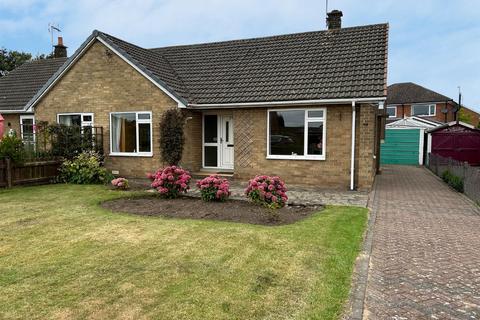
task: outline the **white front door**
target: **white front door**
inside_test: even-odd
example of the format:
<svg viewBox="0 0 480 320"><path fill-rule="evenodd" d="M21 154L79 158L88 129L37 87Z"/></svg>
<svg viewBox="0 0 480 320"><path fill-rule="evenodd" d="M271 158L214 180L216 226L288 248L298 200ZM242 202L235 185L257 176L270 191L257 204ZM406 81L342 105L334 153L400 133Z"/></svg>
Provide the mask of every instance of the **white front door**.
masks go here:
<svg viewBox="0 0 480 320"><path fill-rule="evenodd" d="M232 170L234 166L233 116L229 115L207 114L209 113L203 115L203 167L207 168L226 169Z"/></svg>
<svg viewBox="0 0 480 320"><path fill-rule="evenodd" d="M221 162L221 168L233 169L234 163L234 152L233 129L233 116L220 116L221 125L220 142L221 158L220 156Z"/></svg>

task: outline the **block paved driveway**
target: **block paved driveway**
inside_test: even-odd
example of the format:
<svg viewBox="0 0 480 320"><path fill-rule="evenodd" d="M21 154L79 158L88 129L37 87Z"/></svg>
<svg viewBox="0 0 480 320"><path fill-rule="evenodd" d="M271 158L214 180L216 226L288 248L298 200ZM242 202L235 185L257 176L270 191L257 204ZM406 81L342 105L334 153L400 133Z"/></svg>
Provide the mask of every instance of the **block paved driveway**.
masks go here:
<svg viewBox="0 0 480 320"><path fill-rule="evenodd" d="M373 238L363 317L367 319L480 319L480 212L477 206L447 186L424 168L404 166L387 166L378 177L372 207L376 212L376 218L373 230Z"/></svg>

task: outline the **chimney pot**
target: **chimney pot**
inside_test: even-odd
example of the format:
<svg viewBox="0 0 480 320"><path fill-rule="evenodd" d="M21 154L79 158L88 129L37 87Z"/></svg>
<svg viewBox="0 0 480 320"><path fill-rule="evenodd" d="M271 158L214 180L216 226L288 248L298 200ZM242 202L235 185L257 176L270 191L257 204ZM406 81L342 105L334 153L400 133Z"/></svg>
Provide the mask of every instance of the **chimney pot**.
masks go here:
<svg viewBox="0 0 480 320"><path fill-rule="evenodd" d="M339 29L341 28L341 18L343 15L342 11L336 10L330 11L332 12L327 13L327 18L326 18L328 30Z"/></svg>
<svg viewBox="0 0 480 320"><path fill-rule="evenodd" d="M63 37L60 37L59 35L58 40L58 44L59 46L63 46Z"/></svg>

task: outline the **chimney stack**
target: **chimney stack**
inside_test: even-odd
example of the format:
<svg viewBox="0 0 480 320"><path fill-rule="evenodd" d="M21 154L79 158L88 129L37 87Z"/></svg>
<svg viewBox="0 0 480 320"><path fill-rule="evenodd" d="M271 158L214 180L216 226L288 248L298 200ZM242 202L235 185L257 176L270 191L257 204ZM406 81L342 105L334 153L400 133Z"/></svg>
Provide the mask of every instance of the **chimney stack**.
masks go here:
<svg viewBox="0 0 480 320"><path fill-rule="evenodd" d="M328 30L339 29L341 28L341 18L343 15L342 11L336 10L330 11L332 12L327 13L327 18L326 18Z"/></svg>
<svg viewBox="0 0 480 320"><path fill-rule="evenodd" d="M68 57L67 56L67 48L63 43L63 39L62 37L58 37L58 44L54 46L54 58Z"/></svg>

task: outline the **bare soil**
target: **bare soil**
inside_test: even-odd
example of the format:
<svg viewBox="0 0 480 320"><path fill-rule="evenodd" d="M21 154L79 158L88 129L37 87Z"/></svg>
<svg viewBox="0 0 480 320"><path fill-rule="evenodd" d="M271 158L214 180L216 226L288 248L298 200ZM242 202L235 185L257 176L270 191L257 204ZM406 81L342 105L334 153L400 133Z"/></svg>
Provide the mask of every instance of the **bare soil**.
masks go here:
<svg viewBox="0 0 480 320"><path fill-rule="evenodd" d="M318 211L322 210L323 206L288 206L276 210L272 210L248 201L236 200L230 200L223 202L205 202L198 198L190 197L181 197L177 199L164 199L157 196L147 196L143 197L135 197L123 198L102 202L101 206L114 212L125 212L138 215L153 216L159 216L172 218L201 219L227 221L272 226L290 224L303 219Z"/></svg>

